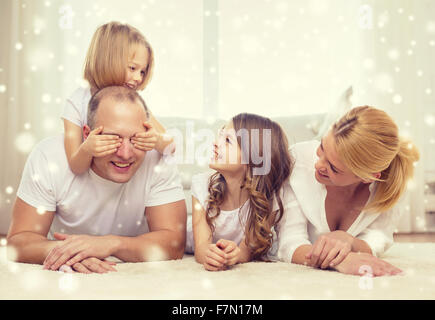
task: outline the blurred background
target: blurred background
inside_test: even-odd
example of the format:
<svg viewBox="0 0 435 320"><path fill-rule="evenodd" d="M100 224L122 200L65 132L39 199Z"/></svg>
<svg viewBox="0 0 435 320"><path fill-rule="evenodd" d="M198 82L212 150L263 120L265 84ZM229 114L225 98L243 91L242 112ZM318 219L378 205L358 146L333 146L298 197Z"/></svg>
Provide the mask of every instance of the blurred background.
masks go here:
<svg viewBox="0 0 435 320"><path fill-rule="evenodd" d="M385 110L395 119L403 135L413 140L421 152L421 160L416 166L416 176L408 186L407 198L403 206L405 216L399 231L408 232L435 231L435 82L435 0L374 0L370 1L326 0L126 0L122 1L108 0L0 0L0 234L7 234L13 202L27 155L39 140L63 132L60 116L66 98L79 86L87 85L82 78L84 58L92 36L98 26L113 20L129 23L142 31L153 47L155 55L154 75L148 87L141 93L157 118L172 117L204 119L228 119L240 112L251 112L270 117L285 117L332 113L336 107L336 102L347 88L352 87L351 106L369 105Z"/></svg>

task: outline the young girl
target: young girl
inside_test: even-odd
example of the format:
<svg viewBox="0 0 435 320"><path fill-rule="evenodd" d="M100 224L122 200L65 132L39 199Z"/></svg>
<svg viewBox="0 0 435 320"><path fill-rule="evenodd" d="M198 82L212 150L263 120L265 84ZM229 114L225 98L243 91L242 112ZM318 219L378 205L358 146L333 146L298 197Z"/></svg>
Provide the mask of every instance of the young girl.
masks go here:
<svg viewBox="0 0 435 320"><path fill-rule="evenodd" d="M273 228L280 219L285 209L283 205L287 203L290 196L288 178L292 168L292 164L288 149L287 137L279 125L269 119L257 115L244 113L233 117L231 121L225 125L214 145L214 157L210 166L216 172L199 174L192 178L192 217L188 220L186 252L190 253L194 252L197 262L203 264L206 270L213 271L223 270L232 265L262 258L268 251L272 243Z"/></svg>
<svg viewBox="0 0 435 320"><path fill-rule="evenodd" d="M92 131L87 139L83 142L82 129L87 122L88 103L92 95L98 90L108 86L115 85L125 86L135 90L143 90L151 78L154 61L152 48L142 34L134 27L116 22L111 22L101 26L96 30L87 53L84 70L84 78L89 82L89 88L78 88L67 101L63 114L65 135L65 150L71 170L76 174L80 174L89 169L93 157L102 157L115 152L120 145L120 138L115 135L100 134L103 130L102 126ZM165 129L150 113L150 120L143 124L147 132L137 133L131 141L136 148L146 151L156 148L161 154L172 141L164 136Z"/></svg>
<svg viewBox="0 0 435 320"><path fill-rule="evenodd" d="M336 122L320 142L311 141L295 144L290 150L295 159L295 166L290 180L292 188L300 205L300 209L289 212L282 220L287 222L280 227L278 256L281 260L325 269L331 268L343 273L359 275L370 271L372 276L377 276L400 273L401 270L378 258L393 242L394 227L397 214L393 209L404 192L409 179L413 176L414 163L419 159L419 152L412 143L399 138L397 126L385 112L368 106L354 108Z"/></svg>

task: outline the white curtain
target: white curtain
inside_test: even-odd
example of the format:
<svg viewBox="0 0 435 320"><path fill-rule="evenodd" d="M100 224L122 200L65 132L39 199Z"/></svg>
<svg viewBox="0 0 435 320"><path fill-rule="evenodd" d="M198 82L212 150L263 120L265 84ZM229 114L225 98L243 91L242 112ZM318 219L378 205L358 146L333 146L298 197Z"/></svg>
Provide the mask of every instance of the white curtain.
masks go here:
<svg viewBox="0 0 435 320"><path fill-rule="evenodd" d="M112 20L127 22L135 26L145 34L155 51L156 67L152 81L143 94L156 116L216 117L227 118L241 111L255 112L273 117L309 113L329 113L341 93L349 86L353 87L353 105L372 105L386 110L397 122L403 134L411 138L420 149L422 157L416 168L416 175L401 206L403 214L399 231L424 231L432 228L426 224L424 194L426 183L430 182L430 173L435 171L435 72L433 66L435 51L435 1L383 0L354 1L342 0L275 1L271 0L158 0L93 1L77 0L0 0L0 7L0 101L1 105L0 132L0 234L7 232L12 204L27 155L37 141L62 131L62 124L59 118L65 98L82 83L81 76L84 57L92 35L97 26Z"/></svg>

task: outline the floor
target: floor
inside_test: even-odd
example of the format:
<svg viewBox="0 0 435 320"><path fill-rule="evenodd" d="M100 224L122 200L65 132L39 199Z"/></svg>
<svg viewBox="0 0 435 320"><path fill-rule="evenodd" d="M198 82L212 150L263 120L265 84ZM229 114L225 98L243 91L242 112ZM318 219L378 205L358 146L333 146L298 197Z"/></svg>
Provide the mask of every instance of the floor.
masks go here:
<svg viewBox="0 0 435 320"><path fill-rule="evenodd" d="M402 233L400 234L395 234L393 239L397 242L435 242L435 233Z"/></svg>
<svg viewBox="0 0 435 320"><path fill-rule="evenodd" d="M435 242L435 233L401 233L399 234L395 234L394 237L395 242L417 242L415 243L422 242ZM0 241L6 238L6 235L1 235L0 233Z"/></svg>

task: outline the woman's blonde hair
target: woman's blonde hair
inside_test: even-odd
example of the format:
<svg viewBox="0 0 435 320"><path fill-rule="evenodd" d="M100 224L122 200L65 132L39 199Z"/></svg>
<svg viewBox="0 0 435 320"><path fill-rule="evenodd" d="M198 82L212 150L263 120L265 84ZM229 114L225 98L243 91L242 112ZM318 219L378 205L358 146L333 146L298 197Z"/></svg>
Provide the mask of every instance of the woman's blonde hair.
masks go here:
<svg viewBox="0 0 435 320"><path fill-rule="evenodd" d="M244 145L239 134L237 140L242 152L242 156L247 160L247 168L241 189L246 189L248 193L249 210L245 228L245 243L250 248L253 259L261 259L268 251L272 243L272 229L281 219L284 211L282 202L279 193L283 185L290 175L293 167L293 162L289 153L287 137L279 124L267 118L254 114L242 113L232 118L233 125L236 133L241 129L247 129L249 146ZM210 177L208 190L209 196L206 212L206 221L214 233L214 226L213 222L220 213L220 207L223 202L227 189L225 180L222 174L217 172ZM265 174L256 174L255 168L258 168L264 164L255 164L251 157L253 148L260 151L263 158L270 162L270 170ZM264 129L269 129L271 133L270 139L271 147L267 148L262 144ZM260 134L257 144L251 136L253 132ZM273 213L274 198L278 205L279 209Z"/></svg>
<svg viewBox="0 0 435 320"><path fill-rule="evenodd" d="M84 77L89 83L91 87L99 90L107 86L120 85L124 85L128 61L131 57L130 55L137 45L142 45L148 50L148 63L142 83L138 86L138 90L143 90L149 81L151 77L154 64L154 57L152 48L144 36L135 28L127 24L123 24L118 22L110 22L99 27L94 34L89 48L86 57L84 69Z"/></svg>
<svg viewBox="0 0 435 320"><path fill-rule="evenodd" d="M416 147L410 142L399 137L397 126L389 115L384 111L368 106L360 106L351 110L332 126L332 132L335 139L336 150L340 158L346 167L357 176L363 179L369 179L377 181L376 191L374 196L364 209L373 212L383 212L393 207L397 202L403 193L409 180L413 175L415 162L419 160L419 153ZM381 173L379 180L373 177L373 173Z"/></svg>

